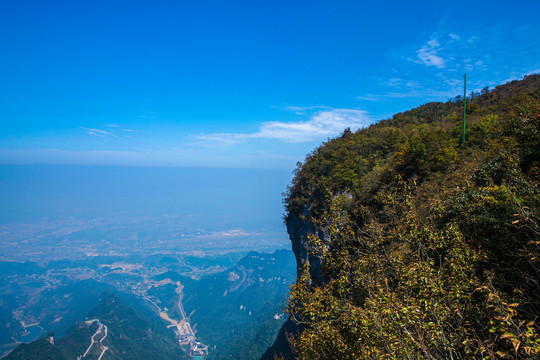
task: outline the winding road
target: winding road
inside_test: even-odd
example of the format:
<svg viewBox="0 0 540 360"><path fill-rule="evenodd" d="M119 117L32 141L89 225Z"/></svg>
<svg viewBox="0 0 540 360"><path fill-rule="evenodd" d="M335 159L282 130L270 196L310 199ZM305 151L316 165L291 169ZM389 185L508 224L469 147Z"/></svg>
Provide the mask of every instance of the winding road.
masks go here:
<svg viewBox="0 0 540 360"><path fill-rule="evenodd" d="M89 346L86 350L84 354L79 359L87 356L92 347L96 342L95 337L103 332L104 336L99 340L100 347L102 351L98 359L99 360L101 360L103 356L108 349L108 347L102 344L103 340L107 337L108 333L108 329L106 325L102 324L98 319L93 319L91 320L85 321L85 324L89 326L93 324L93 323L97 323L98 324L98 328L91 338L91 342Z"/></svg>

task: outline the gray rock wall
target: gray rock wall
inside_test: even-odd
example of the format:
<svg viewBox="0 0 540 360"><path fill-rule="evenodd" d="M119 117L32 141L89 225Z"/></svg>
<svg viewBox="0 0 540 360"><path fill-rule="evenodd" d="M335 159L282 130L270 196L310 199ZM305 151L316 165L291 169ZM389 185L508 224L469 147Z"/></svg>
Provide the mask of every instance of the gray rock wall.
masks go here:
<svg viewBox="0 0 540 360"><path fill-rule="evenodd" d="M288 214L286 221L287 231L292 244L292 249L295 255L297 264L297 274L299 278L305 264L309 264L310 268L310 273L312 281L316 284L320 284L324 282L324 277L321 270L322 264L322 259L310 250L309 235L317 232L320 237L324 235L316 229L312 222L306 219L310 219L309 212L309 203L304 210L304 215L302 218L294 214Z"/></svg>

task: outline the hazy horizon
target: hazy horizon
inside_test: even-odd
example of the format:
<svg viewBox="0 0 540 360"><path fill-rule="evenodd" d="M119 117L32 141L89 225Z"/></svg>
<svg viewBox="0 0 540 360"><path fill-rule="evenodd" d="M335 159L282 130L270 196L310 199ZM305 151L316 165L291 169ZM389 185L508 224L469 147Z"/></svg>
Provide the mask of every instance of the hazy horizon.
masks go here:
<svg viewBox="0 0 540 360"><path fill-rule="evenodd" d="M246 246L245 251L290 248L282 220L283 208L280 194L285 191L292 175L289 171L279 170L121 167L53 165L0 165L0 238L4 250L3 259L16 256L10 249L33 248L38 244L52 253L46 256L53 256L55 244L68 239L75 253L80 242L116 242L127 251L139 251L150 253L159 249L179 251L218 251L221 242L236 252L241 243Z"/></svg>

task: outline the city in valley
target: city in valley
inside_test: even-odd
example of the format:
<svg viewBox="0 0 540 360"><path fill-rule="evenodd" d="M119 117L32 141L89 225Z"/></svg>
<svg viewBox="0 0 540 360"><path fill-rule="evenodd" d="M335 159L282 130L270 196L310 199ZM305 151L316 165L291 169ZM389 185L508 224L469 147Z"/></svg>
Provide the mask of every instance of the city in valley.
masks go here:
<svg viewBox="0 0 540 360"><path fill-rule="evenodd" d="M224 306L238 318L238 327L245 327L247 322L262 323L264 317L273 319L280 324L284 321L281 312L286 292L294 276L294 258L288 250L286 273L276 257L254 253L245 258L250 250L276 249L285 243L277 232L253 232L237 229L205 232L199 229L189 232L181 228L179 219L163 217L158 220L152 218L124 219L109 218L86 220L67 219L41 223L1 225L1 245L4 258L0 259L1 316L6 326L1 338L1 352L5 355L19 343L33 341L54 330L58 339L72 324L86 319L86 312L98 304L104 293L116 293L125 302L139 313L167 328L187 354L194 359L204 359L211 353L224 348L224 341L212 338L205 317L211 310L204 309L219 290L219 299L225 298ZM281 298L275 308L266 313L233 297L252 286L267 286L273 297L279 291ZM104 336L106 327L99 327L95 330L96 345L103 359L107 359L107 341ZM148 224L157 235L152 235Z"/></svg>

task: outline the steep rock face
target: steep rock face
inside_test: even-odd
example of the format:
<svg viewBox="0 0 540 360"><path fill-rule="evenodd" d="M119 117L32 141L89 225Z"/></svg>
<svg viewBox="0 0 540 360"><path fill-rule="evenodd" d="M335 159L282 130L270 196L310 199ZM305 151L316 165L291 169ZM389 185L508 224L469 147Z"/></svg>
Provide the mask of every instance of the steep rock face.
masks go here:
<svg viewBox="0 0 540 360"><path fill-rule="evenodd" d="M322 265L322 259L311 251L310 250L309 236L317 231L317 235L322 236L321 232L316 230L312 222L305 219L310 219L308 207L307 205L304 210L304 215L302 218L293 213L289 213L286 220L287 231L292 244L292 249L295 255L297 264L297 274L299 278L305 265L309 265L311 280L319 284L323 282Z"/></svg>
<svg viewBox="0 0 540 360"><path fill-rule="evenodd" d="M283 325L279 331L278 335L273 345L261 356L260 360L274 360L276 356L280 357L286 360L294 359L294 355L293 351L290 346L287 339L292 336L293 337L297 335L303 331L302 327L296 324L292 320L288 319Z"/></svg>
<svg viewBox="0 0 540 360"><path fill-rule="evenodd" d="M315 224L305 219L310 219L309 210L309 204L304 207L303 217L292 213L288 213L285 221L295 257L298 277L301 276L305 264L309 265L311 281L321 284L323 282L322 265L322 259L310 252L309 235L316 232ZM273 344L263 355L260 360L273 360L275 355L287 360L294 359L294 355L287 338L298 335L304 329L289 319L282 327L276 339ZM319 231L318 236L323 236Z"/></svg>

